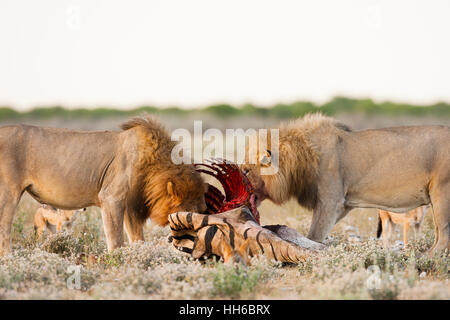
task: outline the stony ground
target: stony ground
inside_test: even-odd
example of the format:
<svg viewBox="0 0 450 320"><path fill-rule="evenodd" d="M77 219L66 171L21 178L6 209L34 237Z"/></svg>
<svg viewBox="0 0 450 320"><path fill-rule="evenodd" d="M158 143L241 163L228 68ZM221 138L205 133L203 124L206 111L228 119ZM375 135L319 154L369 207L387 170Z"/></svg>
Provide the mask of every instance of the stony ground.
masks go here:
<svg viewBox="0 0 450 320"><path fill-rule="evenodd" d="M425 220L422 233L407 249L398 245L388 250L383 249L380 242L374 239L377 223L377 210L354 210L335 227L328 241L329 250L298 265L286 266L270 261L263 257L254 259L251 266L246 270L216 262L202 263L190 260L187 255L176 250L166 241L170 230L148 224L145 231L147 241L122 248L111 253L106 252L99 208L90 208L78 218L71 233L63 233L38 240L33 232L31 219L38 204L28 197L24 197L19 206L14 223L13 253L0 259L0 298L5 299L450 299L449 266L449 254L431 257L422 254L432 245L434 237L432 215L428 215ZM303 234L307 233L312 216L292 202L280 208L265 201L261 208L262 224L285 224L296 229Z"/></svg>

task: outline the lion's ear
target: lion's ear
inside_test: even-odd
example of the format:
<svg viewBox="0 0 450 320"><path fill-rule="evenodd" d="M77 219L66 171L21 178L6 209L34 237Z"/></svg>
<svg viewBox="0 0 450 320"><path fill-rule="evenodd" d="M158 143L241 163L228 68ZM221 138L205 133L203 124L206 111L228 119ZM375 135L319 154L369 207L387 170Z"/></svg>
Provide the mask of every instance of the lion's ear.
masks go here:
<svg viewBox="0 0 450 320"><path fill-rule="evenodd" d="M177 199L177 196L174 189L173 183L170 180L167 184L167 191L170 196L175 199L176 197Z"/></svg>
<svg viewBox="0 0 450 320"><path fill-rule="evenodd" d="M271 163L271 151L267 149L266 150L266 151L262 156L260 160L261 165L264 166L269 166Z"/></svg>

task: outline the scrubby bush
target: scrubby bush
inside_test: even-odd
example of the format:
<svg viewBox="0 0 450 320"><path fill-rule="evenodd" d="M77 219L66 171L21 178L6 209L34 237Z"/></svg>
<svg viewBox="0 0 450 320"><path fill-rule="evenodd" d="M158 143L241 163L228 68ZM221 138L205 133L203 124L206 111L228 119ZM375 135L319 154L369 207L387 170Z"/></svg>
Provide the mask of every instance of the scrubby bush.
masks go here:
<svg viewBox="0 0 450 320"><path fill-rule="evenodd" d="M426 216L422 234L406 248L384 248L379 241L371 238L376 228L376 220L371 219L373 212L350 212L343 222L336 226L327 242L328 250L311 256L305 261L290 267L271 260L264 256L253 257L249 267L225 265L210 259L204 262L191 259L189 255L176 250L168 240L170 229L152 225L144 227L146 242L128 244L111 252L107 252L99 209L90 208L78 217L71 231L53 235L47 235L38 240L31 226L35 206L21 204L14 222L13 250L10 255L0 258L0 298L13 299L264 299L450 299L449 284L449 254L426 255L434 240L434 228L431 216ZM291 203L281 208L263 203L260 208L263 224L286 224L304 234L308 231L312 214ZM75 269L80 270L81 284L79 289L70 287L67 282ZM345 231L347 224L353 224L359 231L361 238L353 242ZM281 211L279 215L274 215L275 210Z"/></svg>
<svg viewBox="0 0 450 320"><path fill-rule="evenodd" d="M257 285L261 277L262 273L260 269L248 269L240 265L229 265L218 263L213 274L213 295L218 296L236 298L240 297L242 292L252 292Z"/></svg>

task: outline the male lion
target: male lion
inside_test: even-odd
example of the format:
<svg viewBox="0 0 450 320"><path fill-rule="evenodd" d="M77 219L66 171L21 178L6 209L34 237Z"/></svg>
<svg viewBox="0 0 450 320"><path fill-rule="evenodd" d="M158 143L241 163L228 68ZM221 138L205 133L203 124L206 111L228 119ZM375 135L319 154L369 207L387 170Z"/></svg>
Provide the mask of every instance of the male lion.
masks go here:
<svg viewBox="0 0 450 320"><path fill-rule="evenodd" d="M267 198L280 205L291 198L296 198L301 205L314 211L308 238L321 242L329 233L333 226L353 208L376 208L396 212L405 212L423 205L432 204L436 235L432 251L450 250L450 128L445 126L419 126L401 127L353 132L347 127L329 118L319 114L313 114L279 126L279 169L277 173L269 175L262 175L260 170L264 167L273 166L273 160L270 136L259 141L268 145L267 150L256 151L257 143L251 142L248 147L248 154L258 154L256 164L245 163L242 167L255 188L258 203Z"/></svg>
<svg viewBox="0 0 450 320"><path fill-rule="evenodd" d="M200 175L192 165L174 165L171 160L171 150L174 145L165 129L153 118L147 117L135 118L122 125L122 132L108 131L83 132L65 129L47 128L25 125L14 125L0 128L0 256L9 251L11 226L15 208L25 190L39 202L58 208L71 210L92 206L101 206L104 229L107 240L108 250L112 250L122 245L124 224L130 241L143 240L143 225L148 217L160 225L168 224L167 215L179 211L203 212L206 208L204 197L205 187Z"/></svg>

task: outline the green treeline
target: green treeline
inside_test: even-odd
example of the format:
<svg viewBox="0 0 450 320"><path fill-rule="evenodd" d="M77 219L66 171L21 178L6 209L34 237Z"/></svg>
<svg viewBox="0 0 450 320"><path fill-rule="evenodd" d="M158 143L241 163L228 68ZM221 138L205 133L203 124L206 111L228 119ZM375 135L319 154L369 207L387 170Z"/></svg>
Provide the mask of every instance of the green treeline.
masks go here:
<svg viewBox="0 0 450 320"><path fill-rule="evenodd" d="M214 115L220 117L251 116L271 117L280 118L293 118L301 116L307 113L319 111L327 115L331 116L342 113L357 113L369 115L376 115L399 116L405 115L418 116L427 116L450 117L450 104L443 102L428 106L422 106L388 102L376 103L369 99L354 99L343 97L337 97L322 105L317 105L310 102L296 102L288 104L277 104L271 107L260 107L250 104L248 104L238 107L227 104L220 104L197 109L182 109L177 107L163 108L159 108L152 106L144 106L128 110L124 110L113 108L100 108L90 109L84 108L66 109L60 106L46 107L40 107L24 112L20 112L8 107L0 107L0 120L25 118L44 119L57 117L60 118L93 118L116 117L127 117L141 114L144 112L161 115L168 114L176 116L183 115L194 112Z"/></svg>

